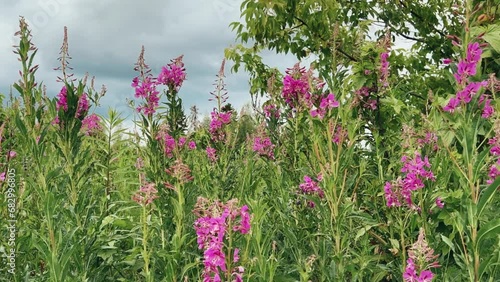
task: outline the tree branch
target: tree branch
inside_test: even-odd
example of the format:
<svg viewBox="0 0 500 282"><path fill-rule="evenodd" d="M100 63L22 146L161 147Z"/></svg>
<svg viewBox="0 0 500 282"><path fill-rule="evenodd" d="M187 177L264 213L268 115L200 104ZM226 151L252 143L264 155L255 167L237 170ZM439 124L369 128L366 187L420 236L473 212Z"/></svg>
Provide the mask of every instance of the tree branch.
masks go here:
<svg viewBox="0 0 500 282"><path fill-rule="evenodd" d="M317 33L317 31L311 29L305 21L294 15L293 17L303 25L305 26L321 39L323 41L329 42L328 41L328 40L324 38L324 37ZM349 59L349 60L357 62L358 60L354 57L343 50L342 48L336 47L335 50L336 50L343 55Z"/></svg>

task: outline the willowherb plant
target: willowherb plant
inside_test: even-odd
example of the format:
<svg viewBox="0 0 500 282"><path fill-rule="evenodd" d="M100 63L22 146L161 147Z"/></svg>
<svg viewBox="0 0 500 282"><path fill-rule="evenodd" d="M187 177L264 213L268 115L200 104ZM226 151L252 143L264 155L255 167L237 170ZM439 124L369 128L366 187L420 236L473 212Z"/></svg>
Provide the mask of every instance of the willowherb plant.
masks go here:
<svg viewBox="0 0 500 282"><path fill-rule="evenodd" d="M275 146L271 141L269 137L254 137L253 142L253 151L257 152L260 156L264 156L272 160L274 160L274 154L273 149L274 151Z"/></svg>
<svg viewBox="0 0 500 282"><path fill-rule="evenodd" d="M423 228L420 228L418 239L411 247L408 251L408 256L407 265L404 273L403 274L403 278L405 282L429 282L433 280L434 274L428 269L432 268L436 268L440 266L437 261L438 255L435 255L433 249L429 247L427 242L425 238L425 233Z"/></svg>
<svg viewBox="0 0 500 282"><path fill-rule="evenodd" d="M490 151L489 151L493 159L493 163L490 167L489 171L488 172L488 177L487 184L492 184L497 177L500 176L500 119L496 119L494 126L494 128L495 136L491 138L488 142L489 145L491 145Z"/></svg>
<svg viewBox="0 0 500 282"><path fill-rule="evenodd" d="M205 198L199 197L193 213L198 217L194 224L197 236L198 249L204 250L204 269L202 273L202 278L204 282L213 282L222 281L221 276L226 281L243 281L244 266L236 266L240 259L239 254L239 248L232 246L235 234L239 233L244 235L250 233L250 214L246 205L239 207L237 206L238 200L234 199L224 203L217 201L212 202Z"/></svg>
<svg viewBox="0 0 500 282"><path fill-rule="evenodd" d="M139 76L135 77L132 81L131 85L135 90L135 98L142 98L146 101L137 107L137 112L145 114L149 117L153 115L156 111L159 105L159 92L156 88L157 84L156 78L152 77L151 70L145 62L144 55L144 47L143 45L139 57L134 70L139 72Z"/></svg>
<svg viewBox="0 0 500 282"><path fill-rule="evenodd" d="M481 49L479 43L475 42L468 45L465 59L460 60L457 67L457 71L454 75L458 85L459 89L455 96L451 98L447 105L442 109L449 112L453 112L461 105L466 105L471 102L473 97L481 90L481 87L487 86L487 81L474 82L470 81L470 77L475 75L477 66L481 59L482 50ZM484 102L484 108L483 117L487 118L492 115L491 101L483 96L480 99L480 104Z"/></svg>
<svg viewBox="0 0 500 282"><path fill-rule="evenodd" d="M178 92L183 83L186 78L186 74L183 61L182 63L183 54L181 55L162 68L162 69L156 80L160 84L166 85L172 90Z"/></svg>
<svg viewBox="0 0 500 282"><path fill-rule="evenodd" d="M299 190L300 194L317 196L321 199L323 199L325 195L324 191L320 188L318 184L322 179L322 175L320 174L316 177L317 181L313 180L310 176L306 175L303 179L305 181L299 185ZM314 201L308 200L307 203L309 207L313 208L316 206L315 205Z"/></svg>
<svg viewBox="0 0 500 282"><path fill-rule="evenodd" d="M413 209L420 209L412 203L412 191L415 191L424 188L424 180L429 180L434 181L435 179L434 175L431 170L426 170L430 168L430 164L426 156L423 160L419 152L415 152L414 157L410 158L406 155L402 157L401 161L403 164L401 172L405 173L404 177L392 182L386 182L384 189L387 205L389 207L398 207L402 205L402 203Z"/></svg>

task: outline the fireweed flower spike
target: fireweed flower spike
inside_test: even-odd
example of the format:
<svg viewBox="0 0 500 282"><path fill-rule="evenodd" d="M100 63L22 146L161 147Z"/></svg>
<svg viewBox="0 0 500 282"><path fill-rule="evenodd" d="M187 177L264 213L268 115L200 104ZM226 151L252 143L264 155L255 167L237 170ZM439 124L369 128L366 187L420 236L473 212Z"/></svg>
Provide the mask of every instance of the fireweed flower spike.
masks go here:
<svg viewBox="0 0 500 282"><path fill-rule="evenodd" d="M215 162L217 161L216 149L211 147L207 147L206 149L207 157L208 157L210 161Z"/></svg>
<svg viewBox="0 0 500 282"><path fill-rule="evenodd" d="M209 130L210 133L213 141L223 141L225 138L224 126L230 123L231 123L231 116L232 112L218 112L214 109L211 113L211 120Z"/></svg>
<svg viewBox="0 0 500 282"><path fill-rule="evenodd" d="M434 255L434 250L428 246L425 238L424 229L420 228L418 239L411 247L408 252L409 257L407 261L407 266L403 275L404 281L409 282L429 282L433 280L434 274L428 269L440 267L437 261L438 255Z"/></svg>
<svg viewBox="0 0 500 282"><path fill-rule="evenodd" d="M188 144L188 146L190 150L194 150L196 149L196 145L195 141L190 141Z"/></svg>
<svg viewBox="0 0 500 282"><path fill-rule="evenodd" d="M285 100L285 101L292 109L296 109L299 105L302 99L307 100L312 95L308 92L310 91L308 79L306 74L305 67L300 67L300 63L296 63L293 68L286 70L286 75L283 80L282 96Z"/></svg>
<svg viewBox="0 0 500 282"><path fill-rule="evenodd" d="M82 128L81 128L87 136L88 136L100 131L102 128L100 124L100 118L96 114L92 114L92 115L85 117L82 122Z"/></svg>
<svg viewBox="0 0 500 282"><path fill-rule="evenodd" d="M435 202L437 207L442 209L443 207L444 209L444 203L440 197L437 197Z"/></svg>
<svg viewBox="0 0 500 282"><path fill-rule="evenodd" d="M140 188L132 197L132 199L140 205L144 205L146 206L152 203L153 201L154 200L158 198L157 193L158 192L155 188L155 184L153 183L147 183L140 187Z"/></svg>
<svg viewBox="0 0 500 282"><path fill-rule="evenodd" d="M225 252L226 245L224 241L231 231L243 234L248 234L250 230L250 215L248 211L248 207L245 205L240 208L237 207L237 200L231 200L224 204L217 201L211 202L206 199L200 197L197 202L193 211L198 218L194 224L197 236L197 241L199 249L204 251L204 269L202 273L203 281L211 282L216 281L221 281L221 276L229 276L234 277L235 281L242 281L244 269L242 266L237 266L229 270L225 259L232 254L232 263L237 263L239 260L239 249L229 250L227 254ZM232 230L227 226L233 226Z"/></svg>
<svg viewBox="0 0 500 282"><path fill-rule="evenodd" d="M415 151L415 158L410 158L407 156L403 156L401 160L403 164L401 171L406 174L403 178L399 178L395 181L386 183L384 187L385 196L388 207L397 207L401 205L401 199L411 208L416 208L412 201L412 191L418 190L424 188L424 180L428 180L435 181L435 177L433 173L430 169L430 164L426 156L423 160L419 153Z"/></svg>
<svg viewBox="0 0 500 282"><path fill-rule="evenodd" d="M142 106L137 107L137 111L146 115L151 115L155 113L159 105L159 92L156 88L157 84L156 78L155 78L150 74L151 70L150 70L148 65L145 64L144 55L144 48L143 46L134 70L139 71L139 76L134 78L131 85L135 90L135 97L145 99L146 101Z"/></svg>
<svg viewBox="0 0 500 282"><path fill-rule="evenodd" d="M186 78L186 74L183 61L182 63L183 54L177 58L171 61L172 62L163 67L157 79L158 84L162 84L167 86L173 89L178 92L183 83Z"/></svg>
<svg viewBox="0 0 500 282"><path fill-rule="evenodd" d="M306 195L316 195L321 199L325 198L324 197L324 191L319 187L318 182L314 181L311 177L306 175L303 179L305 181L299 185L300 193ZM307 203L310 208L314 208L316 204L312 201L308 201ZM323 179L321 174L316 178L319 182Z"/></svg>
<svg viewBox="0 0 500 282"><path fill-rule="evenodd" d="M76 118L78 118L82 116L85 116L89 108L89 104L88 100L87 95L86 93L83 93L81 97L79 99L77 107L77 111L75 115Z"/></svg>
<svg viewBox="0 0 500 282"><path fill-rule="evenodd" d="M472 98L480 91L481 87L487 87L487 81L473 82L469 82L469 77L475 75L478 62L480 61L482 52L478 43L476 42L468 45L466 57L465 59L459 61L457 65L457 71L454 75L455 79L456 79L460 89L455 96L451 98L447 105L443 107L443 111L452 112L461 105L465 105L471 102ZM490 108L486 108L489 103L484 108L483 117L489 117Z"/></svg>
<svg viewBox="0 0 500 282"><path fill-rule="evenodd" d="M254 138L253 147L253 151L257 152L260 156L264 156L272 160L274 160L274 150L275 146L271 141L269 137L256 137Z"/></svg>
<svg viewBox="0 0 500 282"><path fill-rule="evenodd" d="M329 93L326 97L321 98L321 101L319 107L311 110L310 113L312 117L318 117L321 119L324 117L328 110L339 107L339 103L336 99L334 94L333 93Z"/></svg>
<svg viewBox="0 0 500 282"><path fill-rule="evenodd" d="M380 54L380 70L379 68L380 76L380 82L381 82L383 87L387 87L389 86L388 82L389 72L389 63L387 59L388 59L389 55L387 52L384 52Z"/></svg>
<svg viewBox="0 0 500 282"><path fill-rule="evenodd" d="M56 104L56 108L58 111L61 107L65 111L69 110L68 109L67 100L67 91L66 86L63 86L57 96L58 99Z"/></svg>
<svg viewBox="0 0 500 282"><path fill-rule="evenodd" d="M492 164L489 170L487 184L492 184L497 177L500 176L500 125L500 121L496 120L495 128L495 132L496 136L492 138L488 141L488 144L492 146L490 150L490 153L494 161L496 158L496 162Z"/></svg>

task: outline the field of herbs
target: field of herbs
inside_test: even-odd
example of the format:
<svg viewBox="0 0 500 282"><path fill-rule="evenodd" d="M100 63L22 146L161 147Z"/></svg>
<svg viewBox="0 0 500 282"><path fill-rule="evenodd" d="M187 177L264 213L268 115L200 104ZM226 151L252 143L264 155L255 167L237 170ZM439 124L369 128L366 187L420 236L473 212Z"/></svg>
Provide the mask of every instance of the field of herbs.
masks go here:
<svg viewBox="0 0 500 282"><path fill-rule="evenodd" d="M500 281L500 221L499 215L500 157L500 105L499 100L500 31L498 1L464 1L464 5L444 8L443 13L452 11L457 17L447 23L438 48L430 31L409 55L398 51L392 46L398 27L395 15L382 14L390 6L379 6L368 13L387 24L375 40L368 40L369 24L340 16L364 17L355 11L368 11L367 6L334 6L316 9L314 17L308 18L313 0L293 7L295 15L280 1L242 1L243 22L231 24L242 44L227 49L213 87L208 84L206 94L214 108L209 117L200 118L194 107L186 113L181 88L189 73L179 56L160 69L149 69L147 47L137 51L136 77L130 77L130 105L134 110L134 128L125 128L123 114L110 109L106 116L95 114L106 89L95 90L92 79L72 76L66 30L60 52L60 93L48 93L37 79L36 36L21 17L14 52L19 59L19 77L10 96L4 95L0 112L1 180L0 207L0 281L381 281ZM251 107L236 110L227 101L225 60L231 61L234 72L243 66L250 74ZM298 63L283 72L263 64L260 52L265 49L296 55ZM316 58L310 67L300 61L312 53ZM413 9L406 20L422 11L403 5L401 9ZM442 6L432 6L438 16ZM443 4L439 1L429 1L429 5Z"/></svg>

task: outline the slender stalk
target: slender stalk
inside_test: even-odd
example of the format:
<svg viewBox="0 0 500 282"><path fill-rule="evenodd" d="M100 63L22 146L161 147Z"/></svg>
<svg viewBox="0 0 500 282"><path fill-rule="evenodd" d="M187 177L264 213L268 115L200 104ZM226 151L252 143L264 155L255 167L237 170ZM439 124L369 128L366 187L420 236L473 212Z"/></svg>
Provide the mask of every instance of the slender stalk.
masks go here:
<svg viewBox="0 0 500 282"><path fill-rule="evenodd" d="M153 280L150 271L149 266L150 260L148 248L148 236L149 236L148 232L149 232L147 224L147 218L148 214L147 210L147 206L144 204L142 207L142 219L141 217L142 225L142 231L143 235L142 242L143 248L142 252L144 261L144 269L146 280L148 282L154 281Z"/></svg>

